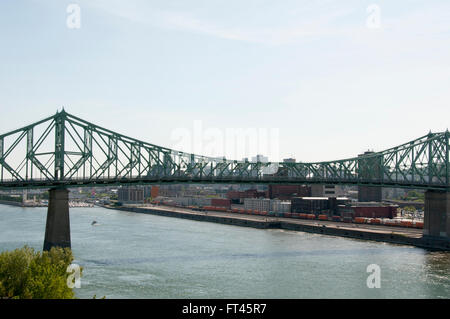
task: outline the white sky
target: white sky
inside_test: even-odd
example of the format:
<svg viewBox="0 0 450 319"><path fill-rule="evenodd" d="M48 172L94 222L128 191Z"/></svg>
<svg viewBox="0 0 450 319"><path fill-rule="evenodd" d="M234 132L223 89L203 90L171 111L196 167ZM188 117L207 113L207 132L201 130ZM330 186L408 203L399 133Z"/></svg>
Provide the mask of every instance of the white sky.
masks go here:
<svg viewBox="0 0 450 319"><path fill-rule="evenodd" d="M0 1L0 134L49 116L64 105L68 112L104 127L158 145L215 156L224 152L238 159L262 153L274 161L289 157L304 161L317 161L353 157L369 148L378 151L426 134L430 130L443 132L450 124L450 1L311 1L291 0L281 1L245 0L209 1L79 0L81 27L73 30L67 27L67 6L74 1ZM262 142L251 143L251 154L236 146L232 151L221 146L233 143L222 139L233 129L256 129ZM367 8L374 3L380 8L380 28L367 28L367 21L375 14ZM201 128L200 141L193 138L200 124ZM279 132L268 136L264 132Z"/></svg>

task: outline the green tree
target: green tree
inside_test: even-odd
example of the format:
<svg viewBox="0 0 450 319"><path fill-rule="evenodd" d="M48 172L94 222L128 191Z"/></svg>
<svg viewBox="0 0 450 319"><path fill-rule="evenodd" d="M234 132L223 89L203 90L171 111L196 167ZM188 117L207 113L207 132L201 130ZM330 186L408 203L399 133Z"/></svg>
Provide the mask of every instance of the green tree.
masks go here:
<svg viewBox="0 0 450 319"><path fill-rule="evenodd" d="M33 249L26 246L12 251L7 251L0 253L0 298L10 298L21 299L25 298L44 299L74 299L74 293L72 289L68 287L67 282L68 275L67 268L73 261L73 256L70 248L53 248L49 251L37 252Z"/></svg>
<svg viewBox="0 0 450 319"><path fill-rule="evenodd" d="M13 196L5 195L0 195L0 200L11 201L18 202L22 202L22 196L17 197Z"/></svg>
<svg viewBox="0 0 450 319"><path fill-rule="evenodd" d="M410 212L415 212L416 210L417 209L413 206L406 206L402 209L405 211Z"/></svg>
<svg viewBox="0 0 450 319"><path fill-rule="evenodd" d="M424 198L425 194L416 190L412 190L407 193L407 194L404 198L405 200L416 201L424 201Z"/></svg>

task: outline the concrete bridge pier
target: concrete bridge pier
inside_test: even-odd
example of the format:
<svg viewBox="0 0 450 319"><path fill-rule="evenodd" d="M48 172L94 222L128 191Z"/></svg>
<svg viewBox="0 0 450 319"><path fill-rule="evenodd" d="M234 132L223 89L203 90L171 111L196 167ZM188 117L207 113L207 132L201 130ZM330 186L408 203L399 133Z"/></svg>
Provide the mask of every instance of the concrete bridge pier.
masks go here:
<svg viewBox="0 0 450 319"><path fill-rule="evenodd" d="M425 201L424 224L423 235L429 238L448 240L450 240L450 192L429 190L425 194Z"/></svg>
<svg viewBox="0 0 450 319"><path fill-rule="evenodd" d="M44 243L43 250L49 250L53 247L71 247L70 227L69 208L69 191L65 188L55 188L49 190L49 197L47 217Z"/></svg>

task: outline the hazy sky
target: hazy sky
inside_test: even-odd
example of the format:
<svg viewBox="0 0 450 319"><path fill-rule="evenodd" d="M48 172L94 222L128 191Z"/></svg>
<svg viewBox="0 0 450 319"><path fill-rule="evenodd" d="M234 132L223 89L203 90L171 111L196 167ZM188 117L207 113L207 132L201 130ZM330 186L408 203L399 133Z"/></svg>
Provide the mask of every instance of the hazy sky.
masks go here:
<svg viewBox="0 0 450 319"><path fill-rule="evenodd" d="M1 0L0 7L0 134L51 115L63 106L68 112L112 130L156 144L194 152L193 144L180 141L180 134L203 127L201 138L210 141L228 129L256 128L261 132L275 132L276 146L271 150L256 150L276 161L291 156L306 162L352 157L370 148L378 151L407 141L433 131L443 131L450 126L450 1L378 1L228 0L224 1L206 0L159 1L127 0L38 1ZM73 21L73 11L67 12L68 4L79 4L81 28L68 28L67 20ZM214 155L211 148L203 147L204 155ZM237 153L237 159L254 154Z"/></svg>

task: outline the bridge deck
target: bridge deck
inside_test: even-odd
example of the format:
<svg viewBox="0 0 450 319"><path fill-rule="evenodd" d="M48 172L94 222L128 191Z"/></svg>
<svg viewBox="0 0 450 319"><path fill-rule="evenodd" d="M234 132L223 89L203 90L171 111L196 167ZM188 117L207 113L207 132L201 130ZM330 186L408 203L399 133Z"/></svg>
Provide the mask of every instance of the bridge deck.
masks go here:
<svg viewBox="0 0 450 319"><path fill-rule="evenodd" d="M336 184L387 187L399 187L429 189L450 191L450 160L450 132L431 133L408 142L383 151L361 155L351 158L319 162L255 162L232 160L221 157L212 157L178 151L129 137L99 126L62 111L52 116L22 128L0 135L0 188L21 188L99 186L126 184L197 183L245 183L266 184L270 183L297 184Z"/></svg>

